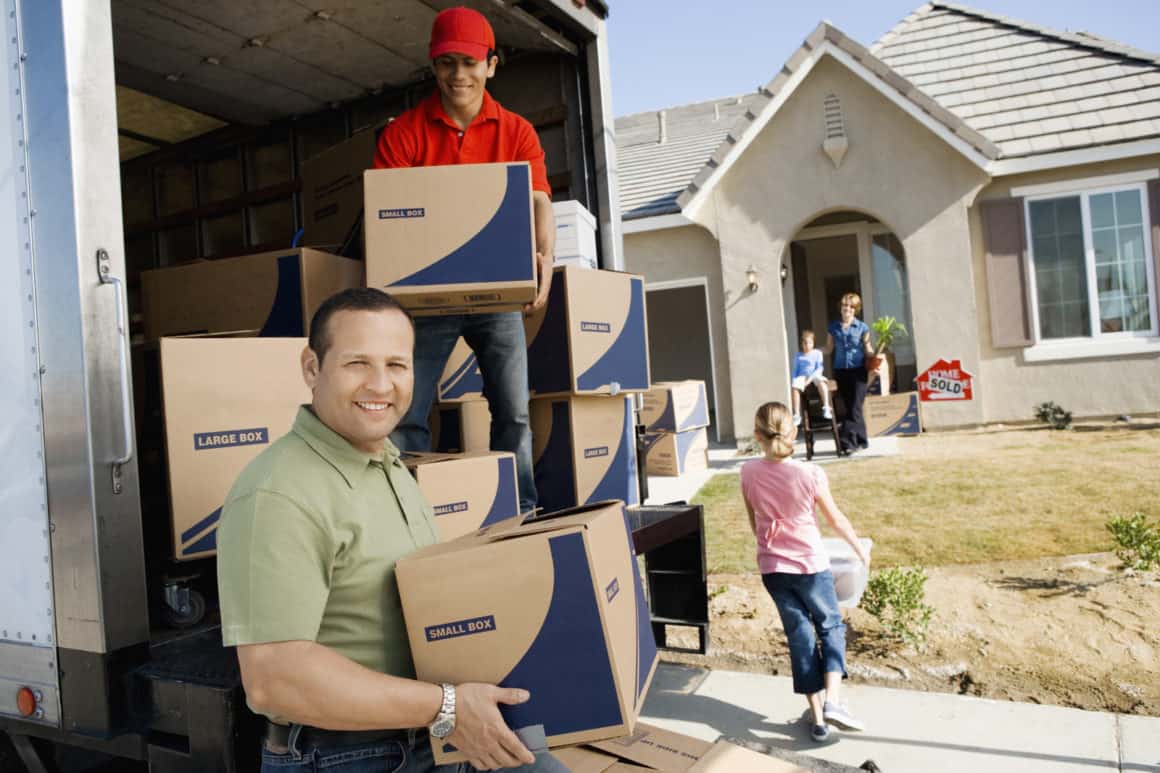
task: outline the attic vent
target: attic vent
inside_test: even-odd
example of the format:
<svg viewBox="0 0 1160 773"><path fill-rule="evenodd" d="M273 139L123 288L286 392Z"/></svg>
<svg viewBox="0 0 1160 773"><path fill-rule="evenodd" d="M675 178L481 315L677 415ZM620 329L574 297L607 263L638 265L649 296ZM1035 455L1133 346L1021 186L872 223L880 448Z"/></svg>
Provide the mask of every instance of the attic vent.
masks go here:
<svg viewBox="0 0 1160 773"><path fill-rule="evenodd" d="M824 151L834 164L836 169L840 165L848 149L848 140L846 136L840 101L836 94L828 94L824 100L824 124L825 128L823 146Z"/></svg>
<svg viewBox="0 0 1160 773"><path fill-rule="evenodd" d="M661 109L657 114L658 124L658 144L665 144L667 140L666 111Z"/></svg>

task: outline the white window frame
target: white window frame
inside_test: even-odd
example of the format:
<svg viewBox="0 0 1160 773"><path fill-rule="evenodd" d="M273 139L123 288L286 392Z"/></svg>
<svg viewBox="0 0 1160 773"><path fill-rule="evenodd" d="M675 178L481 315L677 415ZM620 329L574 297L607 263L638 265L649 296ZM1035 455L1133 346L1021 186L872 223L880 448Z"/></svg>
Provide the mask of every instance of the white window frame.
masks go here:
<svg viewBox="0 0 1160 773"><path fill-rule="evenodd" d="M1044 361L1152 353L1160 353L1160 320L1157 315L1157 281L1151 234L1152 230L1146 182L1124 182L1095 187L1067 187L1060 185L1057 189L1026 196L1024 200L1025 242L1027 246L1025 258L1033 339L1033 344L1024 350L1026 361ZM1080 198L1091 336L1054 339L1041 339L1030 206L1033 202L1074 196ZM1100 332L1099 300L1096 282L1095 255L1091 229L1090 200L1092 196L1129 190L1137 192L1140 197L1151 329L1143 331Z"/></svg>

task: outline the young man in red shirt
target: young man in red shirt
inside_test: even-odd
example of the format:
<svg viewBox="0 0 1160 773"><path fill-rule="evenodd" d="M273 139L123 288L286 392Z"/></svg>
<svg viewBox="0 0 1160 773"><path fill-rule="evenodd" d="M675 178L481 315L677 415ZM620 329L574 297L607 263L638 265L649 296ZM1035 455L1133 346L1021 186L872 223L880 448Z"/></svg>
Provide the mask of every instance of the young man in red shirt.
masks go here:
<svg viewBox="0 0 1160 773"><path fill-rule="evenodd" d="M547 300L554 254L555 224L543 152L536 132L527 120L501 107L486 91L486 81L494 75L498 64L493 30L484 16L473 10L460 7L439 12L432 27L429 54L437 88L428 98L390 123L380 136L373 167L378 168L526 161L531 165L539 292L525 312L541 307ZM491 413L491 449L513 452L516 456L521 512L536 506L537 498L533 474L526 347L522 316L517 312L415 318L415 381L412 407L391 438L404 451L430 451L430 436L427 421L438 381L457 339L462 336L476 355Z"/></svg>

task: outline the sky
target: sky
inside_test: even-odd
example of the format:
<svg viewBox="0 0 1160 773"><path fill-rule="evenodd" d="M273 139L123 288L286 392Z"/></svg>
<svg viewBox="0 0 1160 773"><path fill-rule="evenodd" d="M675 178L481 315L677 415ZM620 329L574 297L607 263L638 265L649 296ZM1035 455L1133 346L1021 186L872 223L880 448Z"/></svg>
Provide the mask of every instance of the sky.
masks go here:
<svg viewBox="0 0 1160 773"><path fill-rule="evenodd" d="M746 93L768 82L820 21L826 20L866 47L922 4L922 0L813 0L804 3L781 0L610 0L608 25L614 114L618 116ZM1160 55L1160 0L971 0L964 5L1042 26L1073 32L1084 31Z"/></svg>

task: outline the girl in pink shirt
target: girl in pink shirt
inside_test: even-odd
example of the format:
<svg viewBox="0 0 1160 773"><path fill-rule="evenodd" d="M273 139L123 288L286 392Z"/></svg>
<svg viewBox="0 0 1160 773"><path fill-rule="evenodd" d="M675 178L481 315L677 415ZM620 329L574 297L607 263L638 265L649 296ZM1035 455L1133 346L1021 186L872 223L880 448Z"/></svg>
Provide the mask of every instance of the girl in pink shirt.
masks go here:
<svg viewBox="0 0 1160 773"><path fill-rule="evenodd" d="M764 458L746 462L741 469L741 489L757 544L757 561L765 586L778 609L789 646L795 694L806 694L812 718L811 735L817 742L828 739L827 721L848 730L863 730L865 725L851 715L839 699L842 680L845 676L845 634L828 557L824 549L815 512L818 506L833 529L848 543L867 567L870 560L849 520L834 503L824 471L816 465L792 460L795 431L791 413L783 403L771 402L760 406L755 417L755 439L764 452Z"/></svg>

